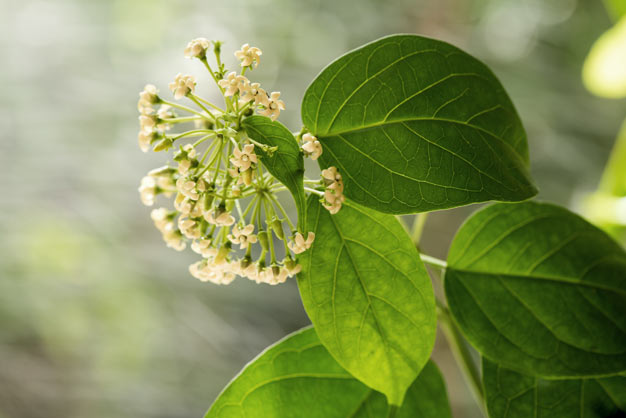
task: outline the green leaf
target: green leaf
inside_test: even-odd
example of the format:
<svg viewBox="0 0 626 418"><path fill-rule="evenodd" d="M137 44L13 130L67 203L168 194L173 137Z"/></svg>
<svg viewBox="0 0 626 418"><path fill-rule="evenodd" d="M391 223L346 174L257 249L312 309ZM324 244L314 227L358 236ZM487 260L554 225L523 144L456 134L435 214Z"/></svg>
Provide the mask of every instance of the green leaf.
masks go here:
<svg viewBox="0 0 626 418"><path fill-rule="evenodd" d="M441 209L490 200L519 201L537 194L528 173L528 152L525 132L514 107L498 80L484 64L455 47L443 42L413 35L393 35L363 46L339 58L322 71L305 92L301 110L304 123L323 145L323 153L318 161L321 167L336 166L343 176L346 196L360 204L387 213L410 213Z"/></svg>
<svg viewBox="0 0 626 418"><path fill-rule="evenodd" d="M252 116L243 120L242 125L250 138L260 143L279 148L274 152L269 154L256 145L255 150L261 157L262 164L269 172L289 189L295 201L298 214L298 229L304 232L303 228L306 223L306 199L303 182L304 170L303 158L298 144L292 133L281 123L262 116Z"/></svg>
<svg viewBox="0 0 626 418"><path fill-rule="evenodd" d="M598 377L626 371L626 254L609 236L573 213L557 206L533 202L517 204L495 204L476 213L462 226L453 241L448 256L448 266L445 276L445 290L450 310L465 336L485 357L506 367L527 374L553 378L564 377Z"/></svg>
<svg viewBox="0 0 626 418"><path fill-rule="evenodd" d="M619 98L626 97L626 17L622 17L615 25L601 36L598 39L593 45L584 63L583 70L583 80L587 89L596 95L608 98Z"/></svg>
<svg viewBox="0 0 626 418"><path fill-rule="evenodd" d="M396 413L395 418L451 418L452 416L447 395L445 384L441 374L434 362L429 361L424 367L415 381L409 388L406 394L403 404ZM385 399L385 396L378 392L370 390L370 394L350 418L358 418L383 417L387 416L388 405Z"/></svg>
<svg viewBox="0 0 626 418"><path fill-rule="evenodd" d="M490 418L602 418L623 416L626 411L626 377L618 376L600 379L584 379L546 380L517 373L487 360L483 358L483 381L487 406Z"/></svg>
<svg viewBox="0 0 626 418"><path fill-rule="evenodd" d="M255 418L288 417L332 418L385 417L388 409L384 396L370 389L348 374L330 355L320 342L313 328L308 328L294 333L268 348L242 370L224 390L206 414L205 418ZM440 373L434 363L429 362L407 393L406 401L395 417L447 418L451 417L445 386Z"/></svg>
<svg viewBox="0 0 626 418"><path fill-rule="evenodd" d="M622 0L605 0L604 2L607 9L609 13L614 20L619 20L622 16L626 15L626 1Z"/></svg>
<svg viewBox="0 0 626 418"><path fill-rule="evenodd" d="M298 283L304 306L322 342L339 363L357 378L372 388L385 394L391 404L400 405L406 390L428 360L434 344L436 321L434 295L429 277L412 242L395 217L379 213L347 202L336 215L331 215L319 202L317 196L310 196L308 206L308 229L316 234L312 248L298 257L303 270L298 276Z"/></svg>

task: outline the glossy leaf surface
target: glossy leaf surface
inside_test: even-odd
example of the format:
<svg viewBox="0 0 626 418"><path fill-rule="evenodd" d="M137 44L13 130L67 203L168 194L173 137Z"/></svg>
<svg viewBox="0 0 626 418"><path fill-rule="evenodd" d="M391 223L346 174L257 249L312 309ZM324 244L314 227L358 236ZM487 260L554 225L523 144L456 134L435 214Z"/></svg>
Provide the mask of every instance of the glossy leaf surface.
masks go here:
<svg viewBox="0 0 626 418"><path fill-rule="evenodd" d="M359 204L387 213L410 213L441 209L490 200L520 201L537 193L527 172L528 154L525 132L515 109L500 83L486 66L468 54L444 42L413 35L395 35L372 42L341 57L324 69L307 89L302 104L302 120L323 145L323 153L318 161L321 167L336 166L344 178L346 195Z"/></svg>
<svg viewBox="0 0 626 418"><path fill-rule="evenodd" d="M599 379L581 379L547 380L520 374L491 362L483 358L483 381L487 406L490 418L601 418L622 417L626 415L626 377L618 376Z"/></svg>
<svg viewBox="0 0 626 418"><path fill-rule="evenodd" d="M436 326L434 295L429 277L410 238L396 218L347 202L336 215L331 215L319 202L317 196L310 196L308 204L308 230L314 231L316 235L313 247L299 257L303 272L298 275L298 284L305 308L322 342L343 367L364 383L387 396L391 404L400 405L406 390L415 379L428 359L433 348Z"/></svg>
<svg viewBox="0 0 626 418"><path fill-rule="evenodd" d="M337 364L320 342L312 328L308 328L292 334L270 347L244 368L240 374L227 386L206 415L207 418L287 418L291 417L332 418L385 417L389 408L383 395L370 389L351 376ZM429 362L407 393L406 400L395 416L401 418L417 417L422 418L451 418L445 386L440 373L434 363Z"/></svg>
<svg viewBox="0 0 626 418"><path fill-rule="evenodd" d="M445 289L451 313L467 338L486 358L522 373L547 377L601 376L615 374L626 370L626 254L610 237L575 214L557 206L533 202L517 204L495 204L475 213L461 228L454 239L448 255L448 267L445 277Z"/></svg>

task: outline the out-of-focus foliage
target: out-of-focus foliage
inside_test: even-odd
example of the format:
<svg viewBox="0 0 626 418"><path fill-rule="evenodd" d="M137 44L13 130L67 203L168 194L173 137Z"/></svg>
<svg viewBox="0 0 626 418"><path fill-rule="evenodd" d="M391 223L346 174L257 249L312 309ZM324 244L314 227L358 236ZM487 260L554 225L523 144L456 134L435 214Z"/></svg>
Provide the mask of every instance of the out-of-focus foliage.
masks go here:
<svg viewBox="0 0 626 418"><path fill-rule="evenodd" d="M607 9L612 17L616 20L625 15L626 15L626 2L623 0L605 0L605 4Z"/></svg>
<svg viewBox="0 0 626 418"><path fill-rule="evenodd" d="M606 0L606 6L609 11L616 19L620 19L615 26L603 34L594 44L585 61L583 69L583 79L587 88L593 93L599 96L609 98L622 98L626 96L626 2L619 0ZM618 135L604 170L598 189L585 199L584 206L584 213L588 218L611 234L617 239L626 244L626 122L624 122Z"/></svg>
<svg viewBox="0 0 626 418"><path fill-rule="evenodd" d="M587 88L593 93L599 96L609 98L621 98L626 96L626 16L617 22L615 26L602 35L594 44L585 62L583 69L583 79Z"/></svg>
<svg viewBox="0 0 626 418"><path fill-rule="evenodd" d="M593 0L316 0L301 2L282 0L183 1L149 0L0 0L0 85L0 318L0 417L200 417L228 381L264 347L308 323L294 281L282 286L260 286L240 280L225 288L204 284L187 275L187 266L196 259L192 253L176 253L166 248L137 195L138 180L150 169L163 163L161 154L143 155L137 147L136 101L143 86L150 81L167 94L166 84L179 72L204 75L202 68L182 57L185 44L197 36L225 40L225 52L248 42L263 49L263 61L253 76L270 90L280 90L287 106L283 120L293 132L300 129L299 104L308 85L328 62L353 48L389 33L417 33L451 42L488 63L508 91L527 130L532 166L542 197L565 205L596 188L625 110L622 103L591 97L580 81L580 69L591 44L612 24L601 2ZM455 229L473 207L432 214L425 228L424 251L443 258ZM456 416L479 416L443 342L437 341L435 356L446 378Z"/></svg>
<svg viewBox="0 0 626 418"><path fill-rule="evenodd" d="M604 171L600 184L597 190L586 199L585 204L585 215L595 223L609 232L616 238L622 241L626 241L626 121L621 129Z"/></svg>

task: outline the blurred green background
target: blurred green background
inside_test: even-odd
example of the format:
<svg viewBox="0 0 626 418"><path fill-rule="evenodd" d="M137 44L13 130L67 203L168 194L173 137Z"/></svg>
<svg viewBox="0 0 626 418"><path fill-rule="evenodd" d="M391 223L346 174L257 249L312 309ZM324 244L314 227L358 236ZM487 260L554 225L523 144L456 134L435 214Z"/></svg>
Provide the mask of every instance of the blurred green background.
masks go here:
<svg viewBox="0 0 626 418"><path fill-rule="evenodd" d="M307 85L327 63L350 49L389 33L416 33L446 40L481 58L497 73L516 105L528 132L533 174L541 190L540 197L576 209L598 183L626 109L626 101L599 99L586 92L581 80L582 62L596 38L613 24L602 3L596 0L321 0L299 1L277 0L183 1L149 0L0 0L0 130L0 417L201 417L225 384L264 347L308 323L294 280L274 288L242 280L223 287L198 282L189 275L186 267L198 257L190 251L178 253L166 248L137 195L139 180L149 170L164 163L164 154L141 154L136 141L138 93L148 81L167 91L166 85L178 71L205 76L198 63L183 59L185 43L198 36L224 40L227 57L245 41L263 49L263 61L253 77L270 90L280 90L288 107L280 119L294 130L300 129L299 104ZM475 206L436 213L429 217L423 241L426 252L444 258L453 233ZM434 357L446 376L456 418L479 415L442 338L438 338Z"/></svg>

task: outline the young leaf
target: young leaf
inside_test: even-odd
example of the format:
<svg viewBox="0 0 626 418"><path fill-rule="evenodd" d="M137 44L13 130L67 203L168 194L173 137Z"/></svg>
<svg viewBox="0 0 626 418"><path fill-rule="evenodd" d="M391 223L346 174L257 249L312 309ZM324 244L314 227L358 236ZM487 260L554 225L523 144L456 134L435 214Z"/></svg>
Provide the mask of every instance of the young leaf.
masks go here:
<svg viewBox="0 0 626 418"><path fill-rule="evenodd" d="M584 379L546 380L517 373L487 360L483 359L482 367L483 371L483 382L488 410L490 418L525 418L529 417L544 418L602 418L623 416L626 411L626 376L618 376L599 379Z"/></svg>
<svg viewBox="0 0 626 418"><path fill-rule="evenodd" d="M400 405L406 390L428 360L434 344L436 321L434 295L429 277L410 238L395 218L346 202L337 215L331 215L319 202L317 196L310 196L308 204L308 229L316 234L312 248L299 257L303 272L298 275L298 283L304 306L316 329L320 339L337 361L353 375L372 388L385 394L391 404Z"/></svg>
<svg viewBox="0 0 626 418"><path fill-rule="evenodd" d="M298 223L299 229L305 232L302 228L306 223L306 200L303 183L304 169L303 157L298 144L292 133L281 123L262 116L251 116L243 120L242 125L250 138L260 143L277 148L273 153L268 153L256 145L255 150L261 157L261 162L268 171L288 188L294 198L298 214Z"/></svg>
<svg viewBox="0 0 626 418"><path fill-rule="evenodd" d="M454 239L448 255L448 266L445 276L445 290L450 310L465 336L485 357L506 367L526 374L554 378L612 375L626 370L626 253L603 232L573 213L554 205L527 202L519 204L495 204L474 214L461 228Z"/></svg>
<svg viewBox="0 0 626 418"><path fill-rule="evenodd" d="M270 417L353 418L376 416L385 417L389 408L383 396L367 387L347 373L330 355L320 342L313 328L308 328L296 332L268 348L242 370L224 390L206 414L205 418L266 418ZM429 362L407 392L406 401L398 411L396 418L406 418L418 416L425 418L451 418L445 386L440 373L434 363Z"/></svg>
<svg viewBox="0 0 626 418"><path fill-rule="evenodd" d="M485 65L457 48L443 42L413 35L395 35L372 42L341 57L324 69L306 91L301 108L303 122L323 145L323 154L318 160L321 167L336 166L343 176L346 196L359 204L387 213L411 213L448 208L490 200L519 201L533 196L536 192L528 173L528 152L525 132L514 107L499 81Z"/></svg>

